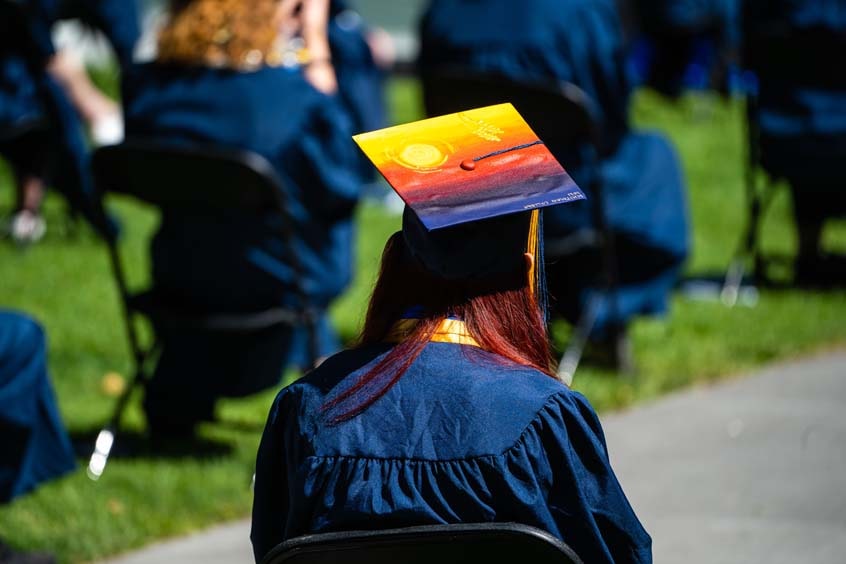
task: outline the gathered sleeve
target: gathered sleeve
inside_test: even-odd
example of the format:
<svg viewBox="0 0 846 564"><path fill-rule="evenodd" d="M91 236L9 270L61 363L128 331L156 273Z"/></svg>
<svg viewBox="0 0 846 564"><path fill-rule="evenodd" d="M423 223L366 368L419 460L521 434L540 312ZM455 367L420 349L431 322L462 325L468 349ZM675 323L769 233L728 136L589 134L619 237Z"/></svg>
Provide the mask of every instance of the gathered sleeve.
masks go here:
<svg viewBox="0 0 846 564"><path fill-rule="evenodd" d="M288 521L289 502L287 461L285 438L286 423L289 418L289 395L287 389L283 389L273 403L257 454L252 519L251 539L256 563L261 562L267 553L286 538L285 533Z"/></svg>
<svg viewBox="0 0 846 564"><path fill-rule="evenodd" d="M549 489L547 503L550 515L560 536L585 562L617 564L636 563L651 563L651 539L637 518L611 468L603 432L595 412L583 396L572 392L563 392L552 397L540 414L532 431L540 443L536 452L544 452L536 458L536 471L539 477L544 477Z"/></svg>

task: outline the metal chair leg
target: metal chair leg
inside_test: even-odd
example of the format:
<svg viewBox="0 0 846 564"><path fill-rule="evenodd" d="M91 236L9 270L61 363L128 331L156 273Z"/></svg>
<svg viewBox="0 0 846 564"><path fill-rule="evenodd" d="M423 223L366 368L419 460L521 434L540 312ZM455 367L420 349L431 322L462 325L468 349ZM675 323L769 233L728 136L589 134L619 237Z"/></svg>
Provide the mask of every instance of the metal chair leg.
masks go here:
<svg viewBox="0 0 846 564"><path fill-rule="evenodd" d="M138 389L143 389L147 382L147 358L156 357L160 351L160 342L157 340L146 354L142 350L142 356L136 365L134 377L119 397L116 405L108 422L100 431L95 442L95 447L90 458L86 472L89 478L95 481L99 479L107 464L120 424L123 414L133 393Z"/></svg>
<svg viewBox="0 0 846 564"><path fill-rule="evenodd" d="M109 421L106 426L101 429L95 442L95 447L90 458L86 471L87 475L91 480L96 481L100 478L104 471L106 466L113 446L115 441L115 435L119 427L121 418L130 397L136 387L139 377L136 373L136 376L119 398L117 404Z"/></svg>
<svg viewBox="0 0 846 564"><path fill-rule="evenodd" d="M586 308L582 313L575 327L571 340L560 361L557 372L558 379L568 386L572 385L574 375L579 365L584 349L597 318L600 304L603 298L601 293L596 293L591 298Z"/></svg>
<svg viewBox="0 0 846 564"><path fill-rule="evenodd" d="M120 295L125 326L135 366L135 373L133 379L119 398L113 414L106 426L101 429L95 442L95 447L88 464L87 471L88 477L94 481L98 480L104 471L115 440L115 436L128 401L136 387L143 384L146 355L141 347L140 342L128 303L129 295L125 275L121 264L116 241L111 240L107 242L111 264Z"/></svg>
<svg viewBox="0 0 846 564"><path fill-rule="evenodd" d="M559 364L557 375L561 381L570 386L581 359L586 344L596 321L602 300L607 299L611 319L616 321L620 319L617 291L619 284L619 276L614 235L610 227L606 216L601 182L595 179L591 184L591 191L594 195L591 213L600 239L599 243L602 263L602 290L591 297L576 326L571 340ZM590 160L598 160L595 150L591 150Z"/></svg>

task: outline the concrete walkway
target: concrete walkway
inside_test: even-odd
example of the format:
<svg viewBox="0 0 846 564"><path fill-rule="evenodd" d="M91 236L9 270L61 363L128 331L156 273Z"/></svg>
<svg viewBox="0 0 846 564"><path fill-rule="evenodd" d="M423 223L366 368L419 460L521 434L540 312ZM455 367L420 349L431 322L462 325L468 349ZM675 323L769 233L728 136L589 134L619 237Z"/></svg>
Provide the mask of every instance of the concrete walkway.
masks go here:
<svg viewBox="0 0 846 564"><path fill-rule="evenodd" d="M636 511L654 540L654 560L659 564L834 564L846 561L846 351L768 369L758 374L713 387L690 390L663 398L653 404L603 418L613 465ZM232 564L252 562L247 520L162 544L113 560L109 564L195 563Z"/></svg>
<svg viewBox="0 0 846 564"><path fill-rule="evenodd" d="M655 562L694 564L834 564L846 562L846 351L772 368L748 378L738 379L716 387L691 390L665 398L654 404L603 419L613 464L635 510L653 537Z"/></svg>

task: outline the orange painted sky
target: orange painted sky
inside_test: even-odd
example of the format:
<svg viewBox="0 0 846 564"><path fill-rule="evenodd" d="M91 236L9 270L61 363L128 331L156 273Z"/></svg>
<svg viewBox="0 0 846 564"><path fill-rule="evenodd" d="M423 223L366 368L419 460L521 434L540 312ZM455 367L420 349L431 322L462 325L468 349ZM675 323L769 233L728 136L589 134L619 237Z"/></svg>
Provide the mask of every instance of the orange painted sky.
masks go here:
<svg viewBox="0 0 846 564"><path fill-rule="evenodd" d="M542 143L475 161L475 169L470 171L460 168L461 161L537 141L537 137L511 104L500 104L388 128L355 136L355 140L399 195L419 213L425 210L413 204L435 205L439 210L429 209L426 213L451 214L443 206L455 208L455 215L467 214L461 208L477 207L489 197L492 203L518 209L521 198L533 203L545 201L544 193L566 187L578 191L563 169Z"/></svg>
<svg viewBox="0 0 846 564"><path fill-rule="evenodd" d="M429 119L358 135L354 139L398 193L403 197L409 192L415 192L421 189L434 189L455 181L463 183L468 175L485 176L496 168L489 163L493 158L479 161L476 171L470 172L460 169L460 163L465 159L477 157L495 151L535 141L537 137L511 104L502 104ZM436 147L446 158L445 162L435 170L415 170L395 162L405 147L416 144L428 144ZM515 153L503 156L502 162L520 160ZM490 138L485 139L479 133Z"/></svg>

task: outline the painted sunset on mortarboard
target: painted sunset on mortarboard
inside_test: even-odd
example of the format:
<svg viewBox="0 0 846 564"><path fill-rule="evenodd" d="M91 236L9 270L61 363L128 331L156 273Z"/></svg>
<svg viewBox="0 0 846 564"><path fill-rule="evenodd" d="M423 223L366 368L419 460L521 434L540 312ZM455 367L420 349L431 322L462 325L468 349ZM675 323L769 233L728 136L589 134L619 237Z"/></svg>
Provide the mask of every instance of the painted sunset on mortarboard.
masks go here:
<svg viewBox="0 0 846 564"><path fill-rule="evenodd" d="M354 136L356 142L394 189L429 230L500 215L583 199L584 195L511 104L499 104L387 128Z"/></svg>

